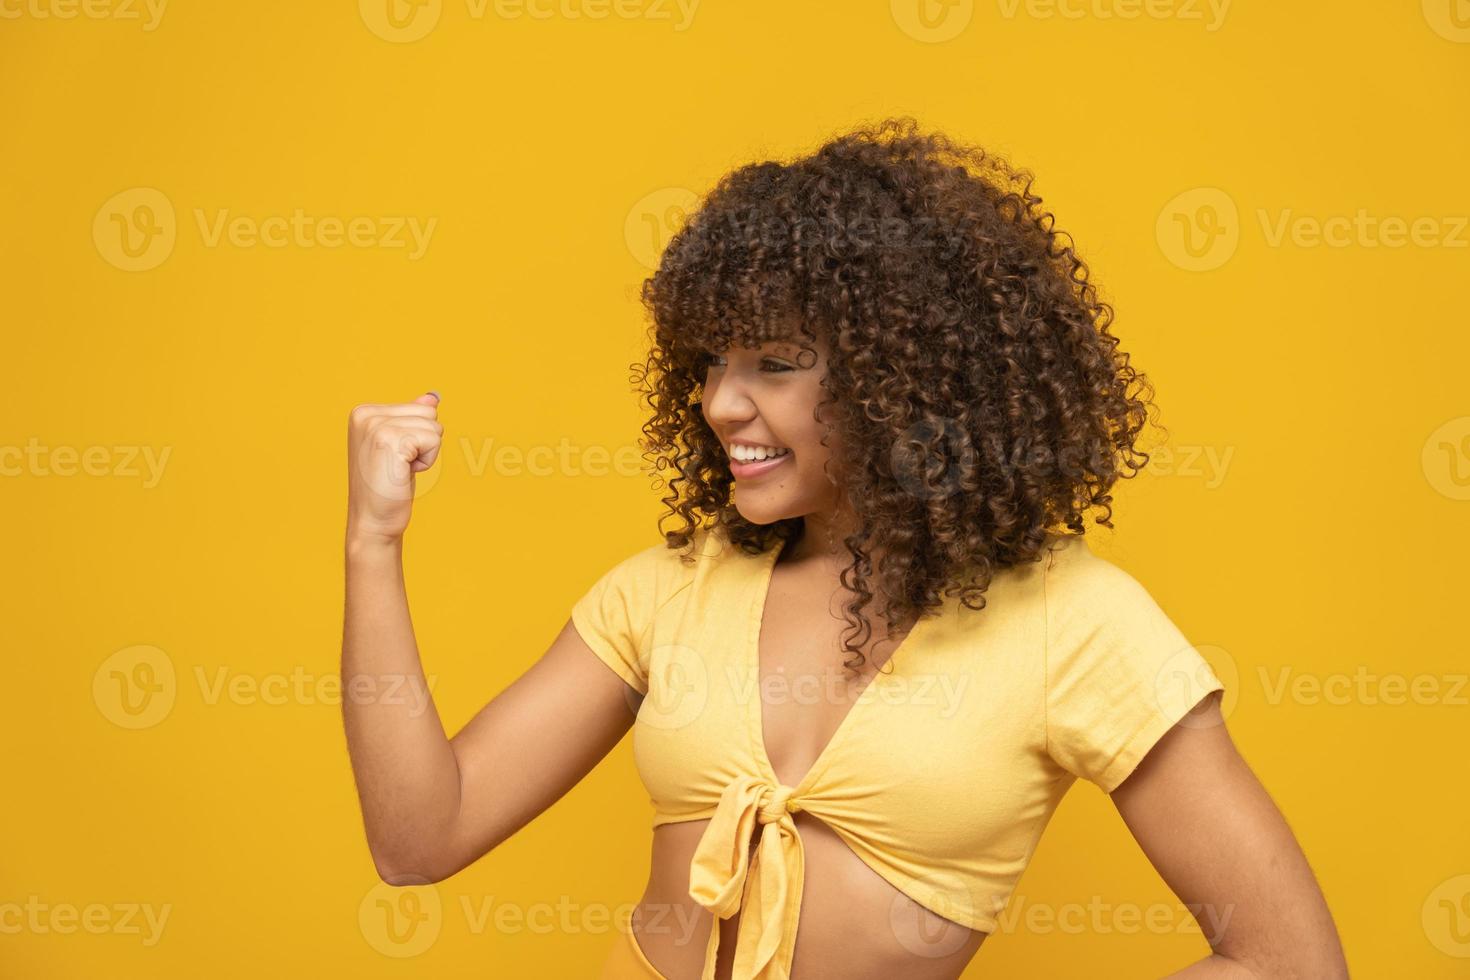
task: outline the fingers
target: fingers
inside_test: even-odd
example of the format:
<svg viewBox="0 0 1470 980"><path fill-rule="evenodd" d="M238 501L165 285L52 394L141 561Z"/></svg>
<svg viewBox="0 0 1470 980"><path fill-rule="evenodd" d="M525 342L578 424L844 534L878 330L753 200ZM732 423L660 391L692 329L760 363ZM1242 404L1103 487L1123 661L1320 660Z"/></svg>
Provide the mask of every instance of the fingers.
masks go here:
<svg viewBox="0 0 1470 980"><path fill-rule="evenodd" d="M389 404L369 403L360 404L354 407L350 415L351 421L361 425L376 417L383 416L435 419L440 399L438 393L431 390L408 403L393 403Z"/></svg>
<svg viewBox="0 0 1470 980"><path fill-rule="evenodd" d="M414 472L420 472L429 468L438 456L442 445L439 433L422 425L406 422L393 427L393 441L402 458L409 462Z"/></svg>

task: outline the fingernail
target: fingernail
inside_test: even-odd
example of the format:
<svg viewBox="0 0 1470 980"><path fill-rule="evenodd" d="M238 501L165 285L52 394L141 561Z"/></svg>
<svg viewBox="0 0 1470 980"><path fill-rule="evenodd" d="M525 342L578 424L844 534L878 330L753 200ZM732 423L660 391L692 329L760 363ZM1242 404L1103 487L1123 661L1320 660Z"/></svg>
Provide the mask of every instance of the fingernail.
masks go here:
<svg viewBox="0 0 1470 980"><path fill-rule="evenodd" d="M430 389L427 393L432 394L438 399L442 401L442 397L438 391Z"/></svg>

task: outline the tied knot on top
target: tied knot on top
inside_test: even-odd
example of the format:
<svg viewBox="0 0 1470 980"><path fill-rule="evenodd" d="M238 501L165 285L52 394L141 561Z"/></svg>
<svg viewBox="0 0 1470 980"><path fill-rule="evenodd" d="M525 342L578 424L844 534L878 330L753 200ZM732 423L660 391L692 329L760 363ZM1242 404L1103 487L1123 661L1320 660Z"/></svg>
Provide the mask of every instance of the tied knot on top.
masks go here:
<svg viewBox="0 0 1470 980"><path fill-rule="evenodd" d="M800 836L790 814L804 808L795 797L796 789L748 773L731 781L725 788L696 849L690 868L690 896L720 920L740 913L731 980L789 980L800 909L804 872L804 856ZM719 924L711 928L701 980L713 980L720 936ZM759 843L752 847L759 827Z"/></svg>
<svg viewBox="0 0 1470 980"><path fill-rule="evenodd" d="M770 789L769 794L759 811L758 818L760 824L765 825L779 822L788 813L798 812L801 808L800 801L793 799L795 788L784 785L778 785Z"/></svg>

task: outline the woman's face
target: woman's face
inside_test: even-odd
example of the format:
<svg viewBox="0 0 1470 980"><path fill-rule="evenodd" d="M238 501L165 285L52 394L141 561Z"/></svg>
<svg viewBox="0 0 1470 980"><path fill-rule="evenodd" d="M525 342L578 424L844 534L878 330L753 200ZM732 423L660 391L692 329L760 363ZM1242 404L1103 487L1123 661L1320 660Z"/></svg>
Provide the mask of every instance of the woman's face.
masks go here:
<svg viewBox="0 0 1470 980"><path fill-rule="evenodd" d="M827 348L822 338L815 339L815 361L796 343L773 341L756 348L729 348L723 355L712 355L704 382L703 415L726 452L734 478L733 501L743 519L762 526L784 519L834 511L839 492L823 470L838 442L835 431L828 437L830 446L821 445L824 426L814 415L825 394L820 382L826 371ZM782 454L748 462L741 459L742 447L785 450Z"/></svg>

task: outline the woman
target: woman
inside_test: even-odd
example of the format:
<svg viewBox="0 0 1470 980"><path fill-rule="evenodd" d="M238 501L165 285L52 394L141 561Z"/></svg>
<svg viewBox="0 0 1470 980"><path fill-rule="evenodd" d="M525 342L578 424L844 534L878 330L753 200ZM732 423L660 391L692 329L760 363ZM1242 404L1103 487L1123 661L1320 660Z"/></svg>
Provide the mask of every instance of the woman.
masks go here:
<svg viewBox="0 0 1470 980"><path fill-rule="evenodd" d="M435 713L345 699L347 732L372 854L385 882L441 881L504 841L565 793L633 726L636 761L655 808L651 877L631 924L609 957L603 975L681 978L956 978L992 931L1052 812L1078 776L1106 791L1156 869L1207 928L1214 953L1176 976L1345 977L1343 957L1327 906L1288 826L1232 745L1217 704L1221 683L1136 579L1091 551L1082 535L1088 510L1110 528L1110 487L1148 461L1135 447L1152 391L1110 334L1111 312L1030 188L1030 174L901 119L839 137L801 160L752 164L726 176L673 238L642 294L654 324L650 355L638 374L652 417L644 428L650 457L677 470L665 501L681 526L606 572L578 601L551 648L450 741ZM422 680L399 564L414 474L433 464L443 436L433 392L407 404L358 406L352 414L344 676L403 674Z"/></svg>

